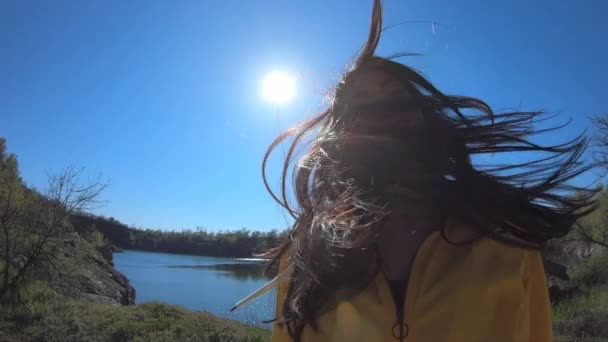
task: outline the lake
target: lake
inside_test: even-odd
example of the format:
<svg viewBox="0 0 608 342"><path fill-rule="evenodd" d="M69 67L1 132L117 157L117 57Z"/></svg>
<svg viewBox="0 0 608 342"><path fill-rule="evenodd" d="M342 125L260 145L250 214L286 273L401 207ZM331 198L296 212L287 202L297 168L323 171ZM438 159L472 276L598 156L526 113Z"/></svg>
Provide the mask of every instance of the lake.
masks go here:
<svg viewBox="0 0 608 342"><path fill-rule="evenodd" d="M244 322L248 324L270 326L260 322L273 318L276 292L272 291L232 313L229 311L235 303L270 280L262 275L263 265L258 262L245 259L235 259L136 251L130 250L114 254L114 260L115 268L127 276L136 291L136 304L152 301L157 301L184 306L189 309L194 310L208 311L219 316Z"/></svg>

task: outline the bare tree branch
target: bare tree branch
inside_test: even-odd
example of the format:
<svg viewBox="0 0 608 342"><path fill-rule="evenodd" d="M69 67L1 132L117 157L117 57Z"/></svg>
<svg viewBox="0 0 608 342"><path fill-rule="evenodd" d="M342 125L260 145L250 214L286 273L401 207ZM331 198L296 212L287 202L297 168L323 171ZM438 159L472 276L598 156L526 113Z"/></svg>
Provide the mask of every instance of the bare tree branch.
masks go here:
<svg viewBox="0 0 608 342"><path fill-rule="evenodd" d="M606 241L605 236L600 240L600 239L593 237L593 236L584 225L577 221L574 228L574 237L561 240L567 242L573 242L575 241L592 243L603 247L608 249L608 243L604 242Z"/></svg>
<svg viewBox="0 0 608 342"><path fill-rule="evenodd" d="M21 187L20 183L7 184L4 188L6 201L3 211L0 216L0 224L2 228L2 239L5 240L3 258L5 263L3 273L3 281L0 287L0 299L5 297L7 293L13 293L18 288L34 265L43 260L49 264L52 271L62 279L64 274L63 265L59 265L54 261L55 257L48 247L49 241L61 235L62 228L66 226L68 217L75 212L89 210L100 204L99 197L109 184L97 180L82 184L79 179L84 169L78 169L68 166L56 175L48 175L48 188L43 196L32 191L27 200L16 203L12 191L14 184ZM11 274L10 269L12 260L17 254L24 255L25 261L21 264L13 267L15 272Z"/></svg>
<svg viewBox="0 0 608 342"><path fill-rule="evenodd" d="M594 146L593 156L595 164L603 169L602 177L608 174L608 115L599 115L591 118L591 119L596 129L596 133L593 137L593 148Z"/></svg>

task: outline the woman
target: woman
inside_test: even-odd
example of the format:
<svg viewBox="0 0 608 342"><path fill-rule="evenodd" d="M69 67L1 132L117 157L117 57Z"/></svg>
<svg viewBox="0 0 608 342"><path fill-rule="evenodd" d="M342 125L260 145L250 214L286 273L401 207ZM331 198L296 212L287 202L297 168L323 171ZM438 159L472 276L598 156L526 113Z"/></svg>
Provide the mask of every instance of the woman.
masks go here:
<svg viewBox="0 0 608 342"><path fill-rule="evenodd" d="M539 146L526 139L535 132L531 126L544 118L539 112L515 112L495 114L487 104L475 98L445 95L414 70L393 60L373 56L381 34L381 3L375 0L370 36L352 69L346 73L335 90L334 100L326 111L278 137L270 147L264 159L263 173L269 154L288 138L293 138L284 163L282 195L271 195L295 217L295 223L281 246L269 253L279 268L276 316L272 341L546 341L552 340L551 311L543 265L539 250L543 242L567 233L575 220L592 210L594 190L578 189L566 183L589 168L579 161L587 143L584 137L556 146ZM472 165L471 155L518 151L543 153L539 160L513 165ZM288 204L286 189L287 169L293 161L293 187L296 206ZM306 152L298 159L294 153L303 146Z"/></svg>

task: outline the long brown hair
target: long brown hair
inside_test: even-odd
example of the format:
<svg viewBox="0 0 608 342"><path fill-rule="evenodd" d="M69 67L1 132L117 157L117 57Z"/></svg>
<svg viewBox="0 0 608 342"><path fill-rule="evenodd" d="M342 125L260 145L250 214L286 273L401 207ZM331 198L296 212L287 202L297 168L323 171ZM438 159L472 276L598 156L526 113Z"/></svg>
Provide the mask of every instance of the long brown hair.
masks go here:
<svg viewBox="0 0 608 342"><path fill-rule="evenodd" d="M283 304L283 317L277 317L278 322L286 324L294 340L298 341L306 324L316 328L315 319L337 289L360 290L369 284L378 270L376 242L383 219L391 210L391 201L409 193L425 193L429 204L437 207L442 216L467 224L485 236L519 246L535 248L547 240L567 234L574 222L594 208L593 197L597 190L570 186L569 181L591 168L581 160L588 143L584 134L562 144L542 147L529 139L533 135L561 128L535 129L536 123L551 118L540 112L517 112L495 113L488 104L476 98L444 94L411 67L374 55L382 30L381 0L374 0L370 33L366 43L350 70L345 74L335 90L333 101L325 111L278 136L267 150L262 167L265 184L272 197L294 217L295 223L281 245L269 253L274 263L285 253L289 254L288 263L291 267L289 285ZM371 68L383 71L402 84L412 96L407 101L396 99L393 104L401 109L398 114L390 114L382 111L380 104L365 109L350 105L348 98L342 96L354 74ZM511 165L473 165L471 157L475 155L534 151L543 155L539 159ZM291 141L283 164L281 194L274 193L268 184L266 169L268 158L278 145L287 141ZM429 171L429 179L396 185L386 174L408 163L423 163ZM395 123L409 109L421 110L425 121L417 130L397 129ZM401 148L413 145L418 153L406 161L400 154ZM287 183L290 168L295 205L289 204ZM295 152L301 149L306 150L300 157ZM366 125L373 122L372 128L365 129Z"/></svg>

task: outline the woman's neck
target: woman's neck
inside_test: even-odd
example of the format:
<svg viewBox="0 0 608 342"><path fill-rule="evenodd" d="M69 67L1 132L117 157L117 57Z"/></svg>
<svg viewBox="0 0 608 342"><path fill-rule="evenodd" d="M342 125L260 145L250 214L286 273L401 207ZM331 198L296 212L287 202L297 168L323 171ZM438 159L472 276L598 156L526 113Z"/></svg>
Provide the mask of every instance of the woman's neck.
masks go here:
<svg viewBox="0 0 608 342"><path fill-rule="evenodd" d="M378 246L382 261L382 268L386 276L392 280L401 280L406 279L409 274L409 270L418 248L427 237L434 231L439 230L443 220L439 210L433 206L429 206L422 208L413 208L405 203L394 204L394 202L391 206L391 213L387 216L381 229L378 241Z"/></svg>

